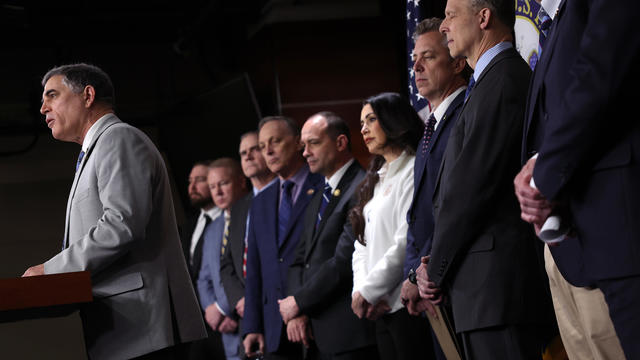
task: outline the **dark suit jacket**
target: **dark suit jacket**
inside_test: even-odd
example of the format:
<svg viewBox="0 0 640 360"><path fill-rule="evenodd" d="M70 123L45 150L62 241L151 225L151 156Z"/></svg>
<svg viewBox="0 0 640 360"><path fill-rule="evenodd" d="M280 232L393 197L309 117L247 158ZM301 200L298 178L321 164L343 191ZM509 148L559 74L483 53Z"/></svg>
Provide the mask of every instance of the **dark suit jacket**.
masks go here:
<svg viewBox="0 0 640 360"><path fill-rule="evenodd" d="M347 221L348 212L355 204L355 189L364 177L365 172L356 160L344 174L333 194L323 214L322 219L316 230L317 215L322 199L322 191L317 192L307 208L304 220L304 229L298 245L296 258L289 271L289 284L288 293L293 295L302 313L310 317L312 328L316 343L322 353L332 354L356 349L375 344L373 322L358 319L351 309L352 274L349 260L348 271L338 271L339 262L329 260L334 257L339 238ZM339 195L335 195L338 190Z"/></svg>
<svg viewBox="0 0 640 360"><path fill-rule="evenodd" d="M277 350L280 344L281 333L284 324L279 311L278 299L284 298L287 292L287 275L289 268L295 257L295 252L303 225L302 218L307 206L316 191L322 191L324 178L319 175L310 173L307 178L299 195L293 207L286 233L286 238L279 247L277 243L277 236L280 180L265 189L253 199L250 213L251 219L249 227L248 244L247 274L245 292L245 315L242 330L243 334L254 333L264 333L267 352L273 352Z"/></svg>
<svg viewBox="0 0 640 360"><path fill-rule="evenodd" d="M231 307L235 307L237 303L244 295L245 280L242 273L242 269L247 216L253 199L253 190L232 205L230 222L229 227L229 242L227 250L221 260L220 267L221 265L220 273L224 289Z"/></svg>
<svg viewBox="0 0 640 360"><path fill-rule="evenodd" d="M560 270L572 283L571 271L578 267L588 280L617 278L640 274L640 205L640 123L635 115L629 115L637 101L637 88L640 81L640 36L632 30L640 7L640 3L629 0L612 4L603 0L565 2L556 17L532 82L527 118L526 150L540 150L534 171L535 184L548 199L563 201L568 204L571 218L579 236L578 245L566 240L552 252ZM567 247L576 247L566 257L558 253Z"/></svg>
<svg viewBox="0 0 640 360"><path fill-rule="evenodd" d="M520 152L527 87L531 72L528 66L515 49L511 48L496 55L479 77L451 132L437 182L434 199L435 230L428 273L432 281L445 290L450 296L457 331L468 331L492 326L547 321L553 316L541 256L542 243L536 239L532 229L520 219L519 205L513 190L513 179L520 169Z"/></svg>
<svg viewBox="0 0 640 360"><path fill-rule="evenodd" d="M406 257L404 267L405 278L411 269L416 269L420 264L421 257L427 255L431 249L431 243L434 227L432 199L441 162L448 140L450 131L457 118L463 102L465 93L463 90L450 104L433 135L425 153L421 150L424 144L424 138L420 140L416 153L414 169L414 190L412 204L407 214L408 225Z"/></svg>
<svg viewBox="0 0 640 360"><path fill-rule="evenodd" d="M183 252L194 288L197 288L197 279L198 277L202 259L202 249L203 241L199 242L194 250L193 265L189 262L190 256L191 239L196 226L199 215L199 211L195 216L189 216L187 219L185 224L181 230L181 240Z"/></svg>

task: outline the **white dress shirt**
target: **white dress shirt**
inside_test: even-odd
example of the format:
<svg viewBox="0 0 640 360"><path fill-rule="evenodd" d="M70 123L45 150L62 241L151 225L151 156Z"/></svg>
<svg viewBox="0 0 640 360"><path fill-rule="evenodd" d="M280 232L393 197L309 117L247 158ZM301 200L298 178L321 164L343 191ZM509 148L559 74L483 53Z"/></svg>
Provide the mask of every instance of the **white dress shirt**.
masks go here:
<svg viewBox="0 0 640 360"><path fill-rule="evenodd" d="M366 246L356 241L352 262L353 268L353 292L358 291L373 306L381 300L386 300L393 313L403 307L400 298L400 294L403 277L403 268L405 256L408 226L406 216L411 203L413 191L413 173L415 156L403 152L398 158L389 163L385 163L378 172L379 180L374 189L373 197L365 206L363 210L365 221L364 238Z"/></svg>
<svg viewBox="0 0 640 360"><path fill-rule="evenodd" d="M190 247L190 252L189 261L192 266L193 264L193 258L196 246L204 230L206 222L205 215L208 215L212 221L216 220L218 216L222 215L222 210L215 206L210 209L205 211L202 208L195 227L192 236Z"/></svg>

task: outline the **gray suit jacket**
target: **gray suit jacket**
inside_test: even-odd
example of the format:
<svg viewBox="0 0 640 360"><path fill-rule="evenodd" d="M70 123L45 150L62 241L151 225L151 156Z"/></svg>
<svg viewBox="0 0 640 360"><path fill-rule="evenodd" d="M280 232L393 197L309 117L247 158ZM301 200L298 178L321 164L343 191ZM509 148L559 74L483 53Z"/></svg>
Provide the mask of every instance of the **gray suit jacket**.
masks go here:
<svg viewBox="0 0 640 360"><path fill-rule="evenodd" d="M195 295L181 250L168 177L162 157L149 138L137 129L122 122L113 114L108 114L98 125L97 131L76 173L68 200L65 227L65 249L44 264L46 274L89 270L92 277L94 301L81 310L88 354L93 359L116 359L136 357L174 344L206 337L206 333Z"/></svg>

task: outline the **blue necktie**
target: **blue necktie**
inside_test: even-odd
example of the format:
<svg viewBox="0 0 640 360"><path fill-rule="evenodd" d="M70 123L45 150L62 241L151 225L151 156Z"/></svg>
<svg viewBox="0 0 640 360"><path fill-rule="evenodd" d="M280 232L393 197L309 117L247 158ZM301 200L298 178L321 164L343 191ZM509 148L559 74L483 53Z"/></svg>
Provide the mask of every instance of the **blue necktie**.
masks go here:
<svg viewBox="0 0 640 360"><path fill-rule="evenodd" d="M467 89L465 93L465 95L464 102L465 100L465 103L469 96L471 91L475 84L475 79L472 73L472 75L470 78L470 80Z"/></svg>
<svg viewBox="0 0 640 360"><path fill-rule="evenodd" d="M316 224L316 229L317 229L322 219L322 216L329 202L330 202L332 189L329 183L325 183L325 186L323 191L322 198L318 212Z"/></svg>
<svg viewBox="0 0 640 360"><path fill-rule="evenodd" d="M423 138L422 155L424 155L425 154L435 129L436 120L434 114L432 113L427 122L426 126L424 130Z"/></svg>
<svg viewBox="0 0 640 360"><path fill-rule="evenodd" d="M83 152L82 150L79 154L76 166L76 172L77 172L79 168L83 158L85 154L84 150Z"/></svg>
<svg viewBox="0 0 640 360"><path fill-rule="evenodd" d="M551 25L552 21L552 20L546 11L541 7L538 13L538 18L540 25L540 29L545 37L548 35L548 31Z"/></svg>
<svg viewBox="0 0 640 360"><path fill-rule="evenodd" d="M291 214L292 207L292 203L291 190L294 184L291 180L286 180L282 186L281 201L278 213L278 244L279 246L283 244L285 237L287 228Z"/></svg>

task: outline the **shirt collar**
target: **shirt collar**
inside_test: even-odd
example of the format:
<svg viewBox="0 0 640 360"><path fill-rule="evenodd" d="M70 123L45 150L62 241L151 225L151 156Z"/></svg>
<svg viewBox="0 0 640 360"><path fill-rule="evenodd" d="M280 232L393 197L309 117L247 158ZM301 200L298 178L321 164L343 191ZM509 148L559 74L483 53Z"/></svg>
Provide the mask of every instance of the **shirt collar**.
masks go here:
<svg viewBox="0 0 640 360"><path fill-rule="evenodd" d="M278 177L276 176L267 184L260 189L259 189L255 187L252 188L254 197L267 188L273 184L277 181Z"/></svg>
<svg viewBox="0 0 640 360"><path fill-rule="evenodd" d="M353 157L339 169L329 178L325 178L326 183L328 183L331 188L332 189L336 189L340 182L343 176L354 161Z"/></svg>
<svg viewBox="0 0 640 360"><path fill-rule="evenodd" d="M460 93L466 89L466 86L463 86L457 89L443 100L433 112L433 114L436 120L436 126L444 116L449 106L458 95Z"/></svg>
<svg viewBox="0 0 640 360"><path fill-rule="evenodd" d="M399 157L388 163L385 162L378 172L378 174L381 180L388 176L393 176L404 164L405 160L408 156L407 150L404 150Z"/></svg>
<svg viewBox="0 0 640 360"><path fill-rule="evenodd" d="M541 2L541 6L553 21L554 18L557 10L560 4L561 0L542 0Z"/></svg>
<svg viewBox="0 0 640 360"><path fill-rule="evenodd" d="M202 218L206 215L207 215L212 219L210 220L214 220L222 214L222 210L219 208L215 206L208 210L201 209L200 217Z"/></svg>
<svg viewBox="0 0 640 360"><path fill-rule="evenodd" d="M484 70L494 57L500 53L508 49L513 47L513 43L506 41L505 42L501 42L495 45L491 48L481 55L476 64L473 75L475 81L477 81Z"/></svg>
<svg viewBox="0 0 640 360"><path fill-rule="evenodd" d="M84 138L82 145L82 151L87 152L88 148L92 141L97 131L98 127L97 125L101 122L106 118L114 114L108 113L99 118L90 128L87 132Z"/></svg>

